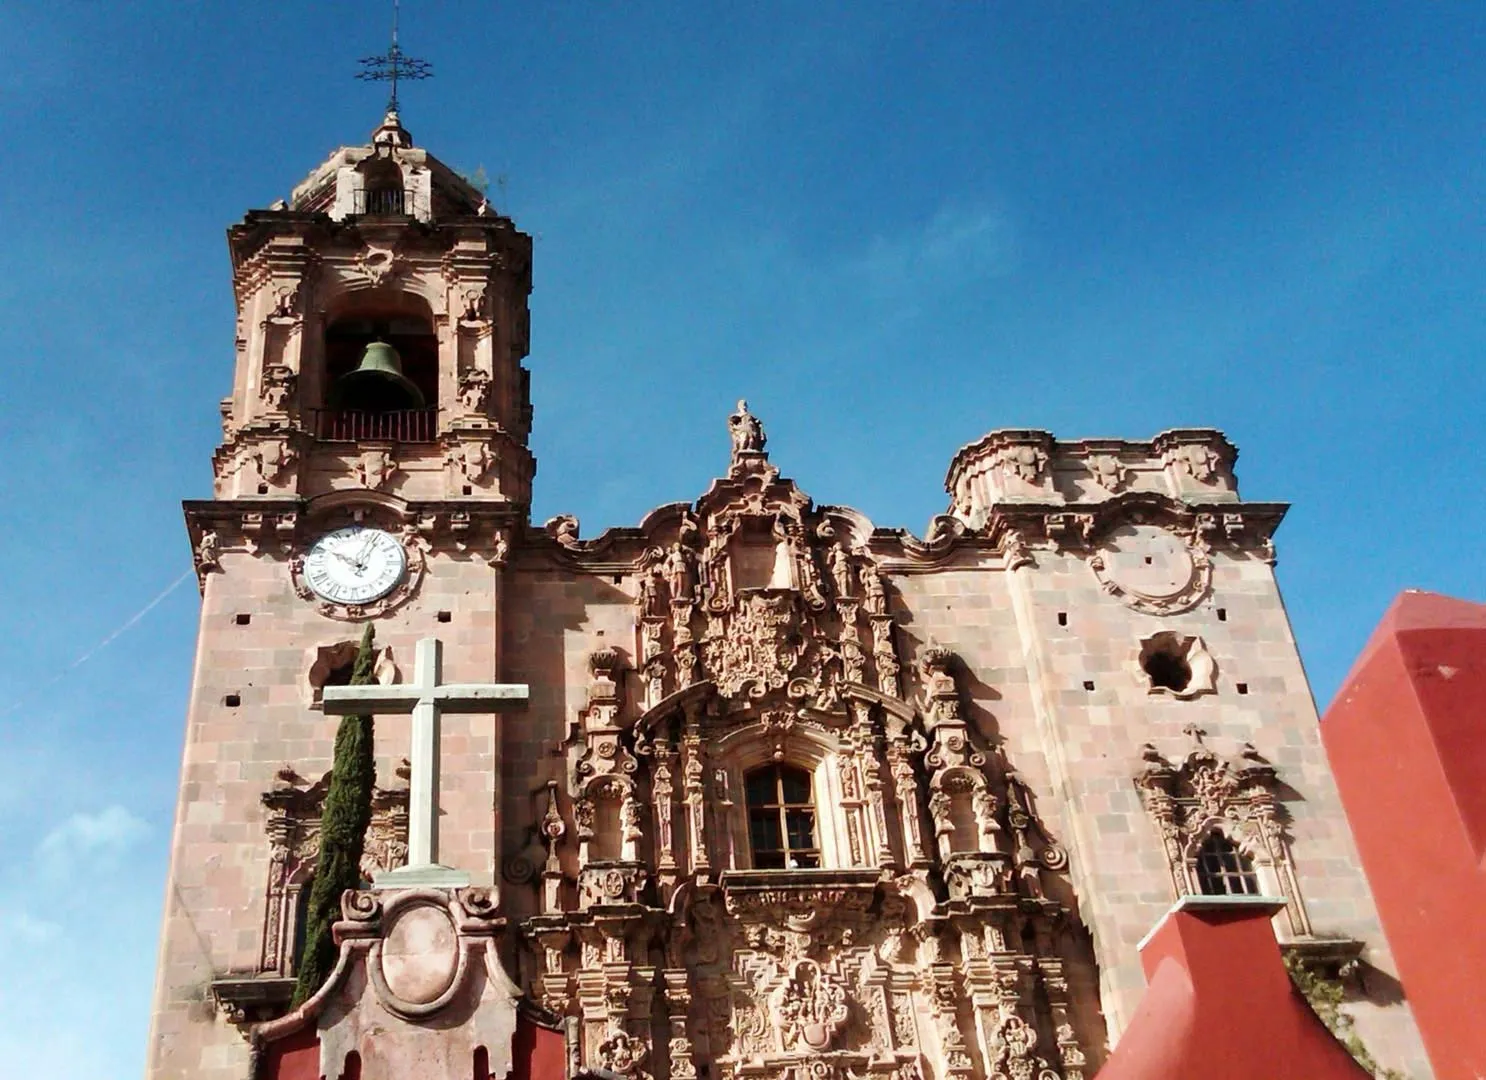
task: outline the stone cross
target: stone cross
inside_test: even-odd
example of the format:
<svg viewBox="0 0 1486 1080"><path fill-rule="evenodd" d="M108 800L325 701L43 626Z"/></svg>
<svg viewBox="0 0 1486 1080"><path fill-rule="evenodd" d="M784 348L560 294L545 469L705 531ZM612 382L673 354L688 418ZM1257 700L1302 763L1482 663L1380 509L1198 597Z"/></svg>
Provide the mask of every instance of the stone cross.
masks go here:
<svg viewBox="0 0 1486 1080"><path fill-rule="evenodd" d="M377 875L374 888L396 888L429 886L453 888L469 884L469 874L438 864L438 801L440 741L440 719L442 712L489 713L524 706L530 690L526 684L441 684L441 641L430 636L417 642L413 682L404 684L325 687L322 694L324 712L339 715L412 713L408 856L408 865Z"/></svg>

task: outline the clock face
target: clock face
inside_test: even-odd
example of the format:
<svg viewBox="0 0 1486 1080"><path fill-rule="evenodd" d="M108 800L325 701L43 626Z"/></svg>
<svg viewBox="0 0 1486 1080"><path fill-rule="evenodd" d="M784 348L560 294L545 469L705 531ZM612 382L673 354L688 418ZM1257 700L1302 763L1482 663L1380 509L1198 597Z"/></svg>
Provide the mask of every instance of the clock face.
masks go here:
<svg viewBox="0 0 1486 1080"><path fill-rule="evenodd" d="M407 571L407 555L401 543L392 535L380 529L352 526L326 534L317 541L304 559L303 579L317 595L331 602L350 605L365 604L383 597L402 581Z"/></svg>

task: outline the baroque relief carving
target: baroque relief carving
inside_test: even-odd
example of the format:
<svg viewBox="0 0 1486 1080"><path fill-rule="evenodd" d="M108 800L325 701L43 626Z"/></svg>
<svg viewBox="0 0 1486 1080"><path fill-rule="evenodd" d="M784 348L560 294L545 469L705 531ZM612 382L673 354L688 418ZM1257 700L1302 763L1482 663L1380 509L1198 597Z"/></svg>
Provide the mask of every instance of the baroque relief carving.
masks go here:
<svg viewBox="0 0 1486 1080"><path fill-rule="evenodd" d="M588 701L573 716L561 747L566 775L532 810L546 853L534 916L522 923L537 998L550 1010L577 1017L582 1060L612 1071L665 1056L673 1077L691 1079L705 1060L716 1080L850 1080L872 1076L919 1080L1025 1075L1081 1080L1080 1023L1060 967L1072 916L1056 896L1067 896L1067 856L1039 815L1031 785L973 725L960 682L963 666L947 647L925 647L915 672L903 668L890 578L874 551L872 529L850 510L815 506L766 459L762 423L741 404L731 418L729 470L694 504L665 507L650 516L633 539L580 541L572 518L548 523L559 559L595 564L633 583L634 638L622 648L608 644L590 654ZM755 862L752 779L774 764L810 787L796 824L810 834L808 859ZM1003 987L993 964L1016 969ZM620 562L623 542L633 544L633 563Z"/></svg>
<svg viewBox="0 0 1486 1080"><path fill-rule="evenodd" d="M267 812L265 827L270 847L270 854L262 944L258 971L287 977L294 975L293 962L298 943L293 940L296 906L313 875L318 857L321 807L329 785L329 772L314 784L305 784L291 766L280 768L273 787L260 798ZM399 786L388 789L374 787L372 800L373 816L367 834L362 864L363 874L369 880L374 874L401 866L406 862L408 830L407 763L398 769Z"/></svg>
<svg viewBox="0 0 1486 1080"><path fill-rule="evenodd" d="M1146 744L1135 781L1145 807L1160 834L1177 896L1202 893L1197 871L1199 849L1212 832L1220 831L1251 860L1264 892L1285 898L1291 934L1306 937L1312 932L1293 866L1276 769L1247 742L1232 759L1220 757L1205 742L1203 729L1188 724L1192 748L1177 764L1170 761L1152 744Z"/></svg>

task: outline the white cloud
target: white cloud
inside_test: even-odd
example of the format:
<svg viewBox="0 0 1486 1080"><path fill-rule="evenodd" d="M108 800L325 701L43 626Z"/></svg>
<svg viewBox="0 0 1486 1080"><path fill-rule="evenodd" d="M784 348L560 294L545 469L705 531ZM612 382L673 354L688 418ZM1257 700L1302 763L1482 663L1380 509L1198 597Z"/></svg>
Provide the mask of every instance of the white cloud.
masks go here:
<svg viewBox="0 0 1486 1080"><path fill-rule="evenodd" d="M37 847L37 858L44 871L56 874L67 874L102 865L114 865L127 850L146 836L149 830L145 822L120 805L112 805L97 813L75 813L48 832Z"/></svg>

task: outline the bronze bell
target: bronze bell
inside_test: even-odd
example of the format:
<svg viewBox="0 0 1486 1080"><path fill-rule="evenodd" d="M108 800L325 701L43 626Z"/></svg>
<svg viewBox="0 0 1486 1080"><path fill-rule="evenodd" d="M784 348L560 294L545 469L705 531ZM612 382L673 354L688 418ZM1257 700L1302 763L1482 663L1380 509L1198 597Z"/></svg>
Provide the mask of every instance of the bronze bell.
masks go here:
<svg viewBox="0 0 1486 1080"><path fill-rule="evenodd" d="M379 339L367 344L359 366L336 380L330 391L330 406L337 409L380 413L399 410L418 409L425 407L425 399L420 389L403 374L400 356L392 345Z"/></svg>

